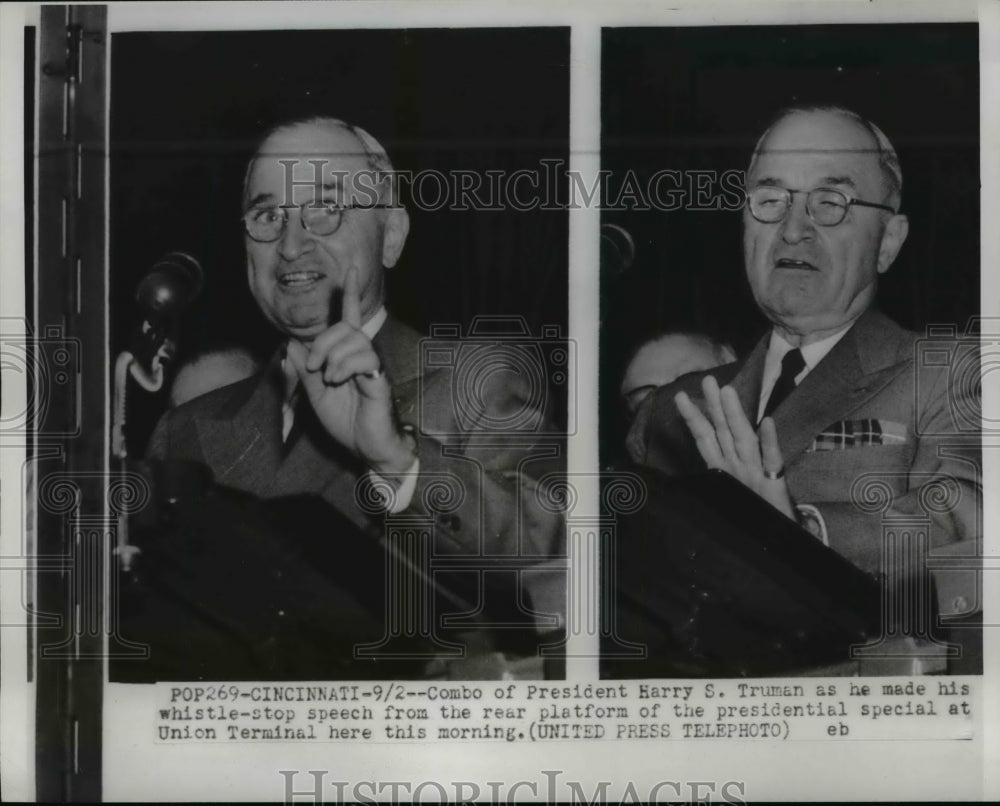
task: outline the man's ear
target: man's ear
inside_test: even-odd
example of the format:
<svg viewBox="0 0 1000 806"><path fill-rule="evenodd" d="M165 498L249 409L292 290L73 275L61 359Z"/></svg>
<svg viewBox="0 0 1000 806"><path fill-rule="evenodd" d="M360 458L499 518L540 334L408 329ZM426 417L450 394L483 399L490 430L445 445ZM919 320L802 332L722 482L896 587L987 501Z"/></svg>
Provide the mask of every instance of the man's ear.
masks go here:
<svg viewBox="0 0 1000 806"><path fill-rule="evenodd" d="M908 234L908 218L902 214L895 214L889 220L882 235L879 250L877 268L879 274L885 273L894 261Z"/></svg>
<svg viewBox="0 0 1000 806"><path fill-rule="evenodd" d="M397 262L402 252L409 230L409 216L404 207L393 207L388 212L384 228L382 254L382 263L385 268L392 268Z"/></svg>

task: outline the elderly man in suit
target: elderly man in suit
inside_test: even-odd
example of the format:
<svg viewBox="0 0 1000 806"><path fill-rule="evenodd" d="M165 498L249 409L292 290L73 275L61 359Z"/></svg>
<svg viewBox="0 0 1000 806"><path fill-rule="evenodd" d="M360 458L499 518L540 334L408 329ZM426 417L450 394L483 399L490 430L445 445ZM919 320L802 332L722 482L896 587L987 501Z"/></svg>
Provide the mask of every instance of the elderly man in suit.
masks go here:
<svg viewBox="0 0 1000 806"><path fill-rule="evenodd" d="M628 437L629 454L638 462L676 474L708 468L723 469L861 569L874 574L883 570L883 517L929 514L931 550L980 540L981 487L977 444L966 436L961 411L976 411L973 389L955 386L948 365L926 366L916 353L917 335L901 328L873 308L879 276L888 270L907 237L908 221L899 211L903 178L891 143L876 126L847 110L829 107L796 108L783 113L758 141L746 178L747 200L743 214L745 270L756 302L772 327L742 362L684 378L647 399ZM961 613L976 605L975 586L965 574L966 596L939 580L942 613ZM888 499L879 513L863 503L860 485L874 479ZM926 509L927 485L944 485L950 492L949 506Z"/></svg>
<svg viewBox="0 0 1000 806"><path fill-rule="evenodd" d="M421 361L421 335L394 318L385 307L385 271L399 261L409 230L409 215L397 198L392 166L383 147L367 132L334 118L314 118L278 126L266 136L248 167L244 189L243 216L249 286L264 316L288 339L262 373L210 393L164 414L147 449L151 457L200 462L212 469L216 483L267 499L307 493L322 497L373 540L383 537L385 514L413 515L434 521L435 553L518 555L545 559L561 552L562 517L539 506L538 480L561 462L558 438L539 411L537 433L510 438L503 426L541 403L515 370L494 372L481 388L457 395L455 367L425 367ZM562 605L557 584L547 605Z"/></svg>

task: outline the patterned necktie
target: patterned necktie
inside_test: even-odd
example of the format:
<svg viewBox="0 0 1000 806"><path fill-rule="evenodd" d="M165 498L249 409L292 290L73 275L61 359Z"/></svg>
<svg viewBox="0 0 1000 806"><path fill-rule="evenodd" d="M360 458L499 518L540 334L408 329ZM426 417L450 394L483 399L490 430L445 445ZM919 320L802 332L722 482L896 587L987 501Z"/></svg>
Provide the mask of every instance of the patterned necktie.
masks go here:
<svg viewBox="0 0 1000 806"><path fill-rule="evenodd" d="M805 366L805 362L800 349L796 348L787 352L782 360L781 372L772 390L765 407L763 417L771 416L774 411L796 386L795 379Z"/></svg>

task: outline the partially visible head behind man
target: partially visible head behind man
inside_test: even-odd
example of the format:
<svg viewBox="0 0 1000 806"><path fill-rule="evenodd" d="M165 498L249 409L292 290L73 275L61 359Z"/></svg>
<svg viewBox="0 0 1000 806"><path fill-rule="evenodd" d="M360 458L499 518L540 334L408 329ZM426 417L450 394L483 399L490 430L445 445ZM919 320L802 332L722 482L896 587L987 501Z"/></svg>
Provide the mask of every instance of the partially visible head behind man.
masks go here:
<svg viewBox="0 0 1000 806"><path fill-rule="evenodd" d="M908 233L907 217L898 213L902 189L902 176L896 152L882 130L851 111L835 107L802 107L784 111L757 142L747 175L747 191L751 201L744 210L744 253L747 275L757 304L774 325L795 343L819 340L846 327L873 303L878 276L889 269Z"/></svg>
<svg viewBox="0 0 1000 806"><path fill-rule="evenodd" d="M341 317L338 302L349 268L357 269L363 321L371 317L384 302L384 269L394 265L402 252L409 226L407 212L397 205L392 164L384 148L366 131L334 118L316 117L281 125L267 133L250 164L245 179L243 204L250 289L265 316L282 332L307 343Z"/></svg>
<svg viewBox="0 0 1000 806"><path fill-rule="evenodd" d="M643 400L658 387L668 384L685 374L711 369L736 360L736 355L729 345L717 342L704 335L684 333L668 333L660 335L641 344L635 351L625 370L621 385L621 394L629 415L633 415Z"/></svg>
<svg viewBox="0 0 1000 806"><path fill-rule="evenodd" d="M215 389L237 382L255 374L259 366L257 360L245 349L238 347L225 347L203 351L193 356L178 367L170 388L169 398L169 407L175 407Z"/></svg>

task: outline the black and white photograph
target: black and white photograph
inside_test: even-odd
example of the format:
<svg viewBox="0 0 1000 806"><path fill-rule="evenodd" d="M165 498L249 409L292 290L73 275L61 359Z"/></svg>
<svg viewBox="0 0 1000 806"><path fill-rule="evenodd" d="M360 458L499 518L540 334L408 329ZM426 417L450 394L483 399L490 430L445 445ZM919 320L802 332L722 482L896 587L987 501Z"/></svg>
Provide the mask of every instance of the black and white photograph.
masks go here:
<svg viewBox="0 0 1000 806"><path fill-rule="evenodd" d="M73 554L73 529L109 506L111 543L102 532L79 537L94 564L73 577L41 574L29 604L40 612L70 608L102 566L103 630L39 618L29 639L30 673L42 689L60 689L68 669L80 688L79 708L94 717L85 758L97 764L101 697L81 682L142 685L167 682L528 680L563 677L567 567L562 502L548 490L565 479L567 415L576 358L567 334L567 211L550 200L568 170L569 33L563 28L142 32L107 33L101 9L42 8L39 42L37 273L31 268L37 329L68 303L76 310L62 334L78 360L38 439L27 448L37 497L32 533L39 555ZM316 736L269 722L245 731L264 740ZM176 740L194 735L179 707L158 736ZM101 780L91 765L75 792L92 792ZM41 732L60 731L54 708L40 719ZM311 702L333 688L292 688ZM78 141L77 160L65 162L65 141ZM392 736L416 738L423 734L408 723ZM53 778L38 793L55 796L62 783ZM58 425L65 450L48 450ZM74 255L76 278L63 269Z"/></svg>
<svg viewBox="0 0 1000 806"><path fill-rule="evenodd" d="M978 27L974 24L604 29L602 43L602 168L608 172L602 221L601 462L608 468L637 470L647 486L647 504L623 519L613 545L615 610L608 612L602 671L607 676L648 677L981 673L982 594L974 565L982 555L982 473L980 424L979 97Z"/></svg>
<svg viewBox="0 0 1000 806"><path fill-rule="evenodd" d="M128 417L117 456L145 456L152 485L167 490L133 518L119 607L122 639L152 646L150 659L120 658L111 679L364 679L547 676L537 647L558 642L565 596L562 518L539 503L563 466L569 353L566 347L566 212L552 209L512 209L507 200L513 174L555 185L568 160L568 32L564 29L119 34L114 37L111 65L111 341L114 354L133 356L122 414ZM522 57L503 75L482 68L515 48ZM143 394L164 353L170 354L162 390ZM530 75L532 92L514 91Z"/></svg>
<svg viewBox="0 0 1000 806"><path fill-rule="evenodd" d="M339 0L167 3L0 5L0 793L14 802L520 803L990 801L1000 796L997 732L997 469L1000 199L1000 8L973 0L828 0L533 3L529 0Z"/></svg>

